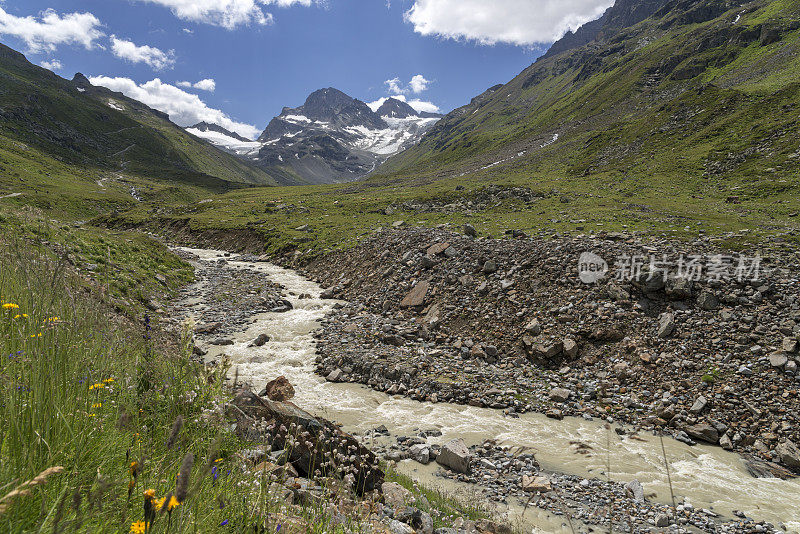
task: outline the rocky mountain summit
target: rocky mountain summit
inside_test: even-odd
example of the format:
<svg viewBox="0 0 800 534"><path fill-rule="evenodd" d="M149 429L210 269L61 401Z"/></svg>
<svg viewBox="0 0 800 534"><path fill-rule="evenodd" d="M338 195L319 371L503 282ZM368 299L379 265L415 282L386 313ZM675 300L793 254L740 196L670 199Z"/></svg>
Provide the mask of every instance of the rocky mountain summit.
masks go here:
<svg viewBox="0 0 800 534"><path fill-rule="evenodd" d="M417 111L406 103L394 98L388 98L375 112L365 103L332 87L313 92L300 107L283 109L279 116L274 117L256 141L242 143L241 139L221 134L219 129L203 130L193 127L190 131L231 152L244 157L265 169L277 169L294 174L298 182L323 183L353 180L368 174L389 157L412 145L439 119L440 115Z"/></svg>
<svg viewBox="0 0 800 534"><path fill-rule="evenodd" d="M644 20L652 15L662 7L667 4L669 0L618 0L598 19L588 22L573 32L569 31L560 39L554 43L542 57L544 59L585 45L599 38L612 35L621 29L632 26Z"/></svg>

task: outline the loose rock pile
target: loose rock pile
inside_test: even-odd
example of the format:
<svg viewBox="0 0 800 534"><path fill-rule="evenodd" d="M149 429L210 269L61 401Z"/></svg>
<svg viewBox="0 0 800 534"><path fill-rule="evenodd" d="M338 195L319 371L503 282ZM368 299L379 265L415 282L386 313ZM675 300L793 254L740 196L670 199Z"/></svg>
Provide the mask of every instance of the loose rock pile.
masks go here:
<svg viewBox="0 0 800 534"><path fill-rule="evenodd" d="M796 468L800 460L796 444L800 442L800 376L797 372L800 325L799 255L776 242L763 245L759 273L755 279L688 279L654 273L633 281L611 279L614 273L594 285L579 280L578 259L584 251L596 254L610 262L619 257L698 255L709 259L726 253L705 237L688 243L623 235L524 238L480 239L444 229L405 228L374 233L354 250L334 253L305 266L305 273L330 287L326 294L350 301L327 319L319 336L318 373L332 380L360 382L375 389L427 401L444 401L505 409L510 415L533 410L558 418L568 415L611 416L644 429L661 429L689 443L703 441L746 452Z"/></svg>

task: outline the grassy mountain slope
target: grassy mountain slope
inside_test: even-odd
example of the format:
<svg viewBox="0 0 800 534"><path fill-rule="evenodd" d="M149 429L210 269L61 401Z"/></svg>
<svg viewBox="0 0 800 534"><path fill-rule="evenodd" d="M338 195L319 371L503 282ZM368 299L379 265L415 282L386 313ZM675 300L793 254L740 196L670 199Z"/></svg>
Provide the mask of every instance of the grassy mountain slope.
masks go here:
<svg viewBox="0 0 800 534"><path fill-rule="evenodd" d="M92 87L80 76L74 81L64 80L51 72L31 64L20 54L0 44L0 160L9 168L0 181L7 193L20 192L21 181L35 188L49 187L51 191L79 189L85 197L94 195L85 182L95 183L100 180L139 184L142 191L172 189L175 194L195 188L223 191L244 184L273 185L273 179L264 172L190 135L169 121L166 116L118 93Z"/></svg>
<svg viewBox="0 0 800 534"><path fill-rule="evenodd" d="M644 188L684 188L700 193L710 187L727 189L748 196L768 195L790 187L797 161L792 138L798 127L793 117L800 85L798 51L800 4L786 0L745 2L714 0L673 0L647 20L610 37L536 62L507 84L483 95L445 117L418 145L390 160L372 180L377 183L409 179L429 181L462 173L483 173L492 163L491 173L543 172L570 178L593 176L600 185L614 184L632 196ZM788 179L787 185L775 186L776 179Z"/></svg>

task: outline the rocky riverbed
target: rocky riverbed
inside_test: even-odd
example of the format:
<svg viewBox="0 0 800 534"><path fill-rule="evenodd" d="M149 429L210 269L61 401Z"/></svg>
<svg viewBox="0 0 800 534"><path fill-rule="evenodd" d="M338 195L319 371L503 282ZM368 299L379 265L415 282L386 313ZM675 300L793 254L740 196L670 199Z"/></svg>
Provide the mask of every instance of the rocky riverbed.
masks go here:
<svg viewBox="0 0 800 534"><path fill-rule="evenodd" d="M800 262L797 253L778 242L765 243L759 250L735 254L704 238L685 243L617 234L573 237L509 235L507 239L485 239L446 229L400 229L378 231L353 250L322 257L302 270L330 288L326 294L350 302L327 318L319 337L318 372L333 381L352 381L419 400L452 402L503 409L510 414L538 411L557 419L569 415L615 418L645 430L660 430L688 443L704 442L747 453L795 472L800 468L800 410L797 337L800 333ZM621 264L598 283L586 284L579 279L578 260L584 252ZM618 271L639 268L639 279L628 279ZM672 273L660 264L674 265Z"/></svg>
<svg viewBox="0 0 800 534"><path fill-rule="evenodd" d="M611 517L616 530L642 532L664 527L674 531L731 532L772 532L781 527L746 519L719 518L716 511L704 509L679 496L677 510L648 494L651 484L618 483L601 470L588 476L570 475L543 469L534 452L492 441L461 446L438 471L436 478L482 488L481 499L520 508L527 504L550 513L555 517L569 517L579 531L587 531L593 525L607 525ZM281 287L267 271L271 268L254 256L215 256L203 259L188 255L198 266L198 283L187 290L175 308L176 315L189 313L197 319L198 331L195 337L198 352L210 351L212 359L228 352L239 358L246 354L248 363L271 357L270 346L285 342L269 337L276 332L268 324L277 318L314 309L319 306L318 293L310 295L307 283L294 290ZM354 335L354 324L375 328L364 317L375 317L380 335L390 335L381 326L387 324L397 327L400 323L378 320L391 310L370 316L370 303L356 300L352 303L325 305L328 316L318 336L323 339L319 347L323 354L329 349L333 333L337 332L356 354L366 354L384 345L401 351L407 359L424 355L441 331L435 326L433 338L403 336L403 343L385 343L374 336ZM390 462L442 463L441 452L454 437L438 437L442 432L432 428L416 435L396 434L388 437L394 444L378 444L373 451ZM263 373L249 379L251 384L264 395L277 402L291 397L285 392L295 389L278 380L277 374ZM413 524L421 528L420 515L412 510L398 509L387 506L382 519L391 532L403 532ZM394 381L374 382L371 387L427 400L408 387L405 375L398 375ZM452 354L465 369L473 369L476 377L493 367L504 368L496 363L481 363L473 357L463 358L464 350ZM551 377L543 391L550 403L553 388L561 385L573 367L541 370ZM567 411L573 402L573 392L567 392L558 406L562 414L579 413L585 418L617 416L618 412ZM500 525L462 521L451 532L501 532ZM354 374L346 366L329 371L317 366L331 381L328 386L345 387L337 381L353 380ZM634 430L614 426L607 431L613 441L634 443L637 438ZM586 443L576 441L563 450L564 455L602 455ZM524 412L537 411L535 406L507 403L504 407L506 420L513 421ZM322 388L326 382L315 385L297 367L287 367L285 371L296 372L302 388ZM778 467L759 462L752 465L770 475ZM379 413L361 413L364 424L380 419ZM320 389L314 393L316 401L336 398ZM363 441L372 443L376 432L361 433ZM519 400L523 388L516 384L513 400ZM429 398L428 406L436 406L440 399ZM497 362L504 358L498 343ZM305 398L308 392L300 389L297 396ZM568 421L554 421L552 425L566 425ZM296 310L298 306L311 306L306 310ZM486 428L488 436L498 431ZM220 338L231 341L219 345Z"/></svg>

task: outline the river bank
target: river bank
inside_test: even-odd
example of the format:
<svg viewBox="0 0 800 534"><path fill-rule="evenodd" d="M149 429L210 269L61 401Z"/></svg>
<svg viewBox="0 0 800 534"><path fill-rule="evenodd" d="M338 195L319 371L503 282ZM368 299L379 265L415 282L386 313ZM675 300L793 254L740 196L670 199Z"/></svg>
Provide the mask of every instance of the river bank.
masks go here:
<svg viewBox="0 0 800 534"><path fill-rule="evenodd" d="M264 262L242 261L255 258L225 257L222 252L188 251L199 255L200 283L189 289L179 310L193 314L202 325L204 309L211 308L224 319L226 305L218 300L210 307L203 288L204 266L221 264L231 272L259 273L283 289L277 297L292 304L292 310L254 313L244 321L250 325L230 336L231 344L211 344L217 334L198 335L200 347L212 359L227 355L236 365L238 379L251 382L257 388L267 381L283 374L296 388L298 405L342 424L345 429L368 439L382 441L387 453L392 445L373 431L384 426L389 432L388 442L417 437L422 430L431 450L450 439L460 438L473 447L474 456L487 438L500 440L505 446L532 447L536 464L529 467L544 473L565 472L551 478L577 509L590 523L603 524L602 511L591 517L591 511L612 502L633 514L630 519L642 529L655 528L656 516L669 500L663 459L658 442L651 434L630 435L607 429L603 420L567 417L562 422L532 413L511 417L501 411L481 407L419 401L369 390L354 384L329 382L315 375L316 343L311 334L319 328L319 322L336 308L345 309L342 302L320 298L322 288L297 274ZM679 521L682 528L697 528L711 532L721 528L717 514L734 520L733 509L757 519L774 521L775 529L792 518L785 515L800 494L794 482L750 478L738 457L713 446L692 447L667 438L665 447L673 469L673 484L684 511L698 518ZM654 505L622 506L621 484L610 484L606 491L601 488L610 462L612 480L622 483L638 480ZM506 492L506 501L516 500L507 510L521 505L513 495L520 490L518 476L525 473L512 470L504 483L481 496L487 500ZM755 523L728 521L725 531L751 532ZM479 476L467 484L476 487L485 475L498 480L501 469L487 470L485 463ZM554 514L547 516L547 528L568 528L563 519ZM545 498L537 504L558 514L563 504ZM412 473L423 466L408 460L399 463ZM263 333L270 339L261 346L250 346ZM423 479L445 481L441 476L416 474ZM700 523L700 527L691 527L691 522ZM672 514L676 528L679 522ZM586 490L585 479L592 491Z"/></svg>

